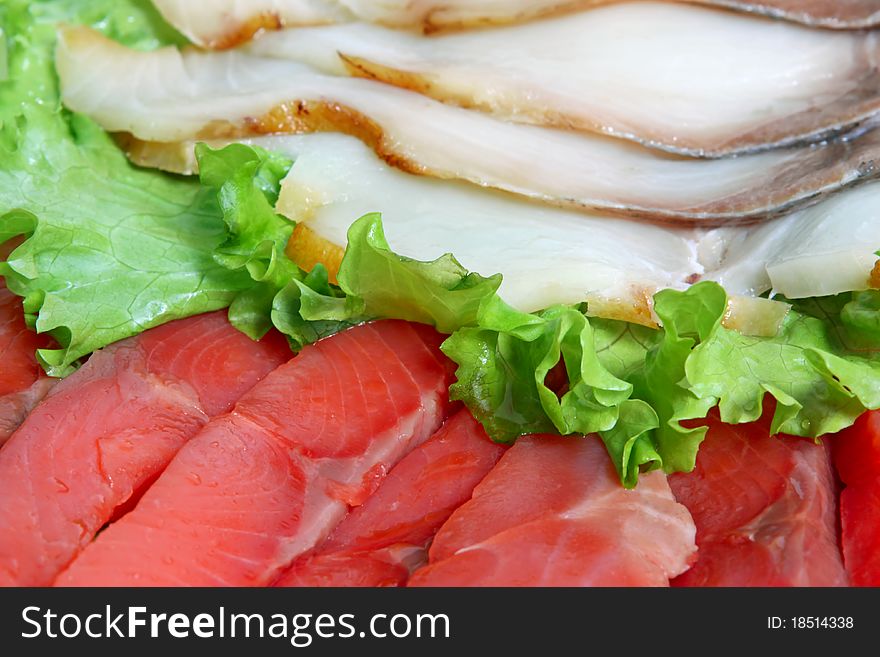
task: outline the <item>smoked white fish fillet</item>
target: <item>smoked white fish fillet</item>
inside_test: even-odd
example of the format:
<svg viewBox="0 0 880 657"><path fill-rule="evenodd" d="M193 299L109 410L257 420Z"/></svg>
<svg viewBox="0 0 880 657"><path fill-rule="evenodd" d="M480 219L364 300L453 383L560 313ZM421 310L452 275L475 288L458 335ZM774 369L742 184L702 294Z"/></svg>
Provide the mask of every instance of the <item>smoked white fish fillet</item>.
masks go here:
<svg viewBox="0 0 880 657"><path fill-rule="evenodd" d="M378 159L365 145L346 135L317 134L253 138L245 142L284 154L297 160L283 184L277 210L298 222L287 253L307 271L320 261L334 276L343 255L348 227L367 212L382 212L385 234L394 251L419 260L431 260L450 251L469 269L485 275L504 274L501 295L510 304L524 311L543 309L555 303L590 302L589 314L654 325L649 296L663 287L682 288L697 280L716 280L734 297L733 312L747 314L726 324L762 336L784 310L756 297L769 291L793 299L835 294L877 286L870 279L880 245L880 183L874 182L837 194L818 204L759 226L739 226L709 230L656 226L617 218L548 207L455 181L442 181L399 172ZM195 165L192 143L149 145L128 143L139 165L192 173Z"/></svg>
<svg viewBox="0 0 880 657"><path fill-rule="evenodd" d="M859 29L876 27L880 22L880 7L876 0L691 0L699 4L715 5L752 13L804 23L809 26L836 29Z"/></svg>
<svg viewBox="0 0 880 657"><path fill-rule="evenodd" d="M167 20L196 44L211 48L231 47L247 40L260 30L293 26L324 24L360 20L431 33L440 30L451 30L521 22L544 16L573 12L615 2L610 0L382 0L264 0L153 0L156 6ZM808 25L842 29L872 27L880 23L880 11L875 0L690 0L695 3L723 7L800 22Z"/></svg>
<svg viewBox="0 0 880 657"><path fill-rule="evenodd" d="M736 227L707 231L665 227L544 207L464 184L418 177L391 169L355 139L337 134L263 138L256 144L297 158L283 185L276 209L299 223L288 254L308 270L316 263L307 259L316 252L310 235L337 247L336 263L341 256L349 225L367 212L382 212L386 236L395 252L420 260L432 260L450 251L470 270L486 275L502 272L504 279L499 292L506 302L524 311L536 311L558 303L573 304L588 301L591 314L649 324L651 294L662 288L683 288L701 278L720 282L730 295L752 297L769 291L795 299L866 289L880 248L880 182L846 191L812 207L757 227Z"/></svg>
<svg viewBox="0 0 880 657"><path fill-rule="evenodd" d="M845 185L878 175L873 161L880 156L880 131L870 132L858 139L837 141L824 146L773 151L720 160L696 160L669 156L618 139L500 121L485 114L446 105L421 95L372 81L323 75L300 63L251 56L237 51L208 54L167 48L151 52L131 51L85 28L71 28L62 33L57 53L57 65L66 106L90 116L111 132L127 132L144 141L173 142L190 139L231 139L262 134L324 131L347 132L366 142L387 161L404 170L496 188L550 204L708 226L755 222L812 201Z"/></svg>
<svg viewBox="0 0 880 657"><path fill-rule="evenodd" d="M651 324L650 299L654 292L667 287L682 288L689 277L704 273L696 258L696 231L601 217L525 202L501 193L458 182L434 180L400 172L389 167L358 141L343 135L306 135L263 139L258 145L296 157L296 162L284 182L276 210L300 223L294 240L309 238L300 231L308 230L326 242L344 247L351 223L366 213L380 211L390 247L400 254L420 260L431 260L450 252L468 269L485 275L504 274L499 294L510 304L529 313L557 304L575 304L589 300L591 313ZM310 264L294 247L288 253L308 270Z"/></svg>
<svg viewBox="0 0 880 657"><path fill-rule="evenodd" d="M836 32L669 3L634 2L498 29L426 37L363 23L286 30L262 35L247 48L254 54L302 61L327 73L372 78L423 93L438 100L485 111L505 120L608 134L677 153L714 157L816 140L855 126L880 110L880 35L873 32Z"/></svg>
<svg viewBox="0 0 880 657"><path fill-rule="evenodd" d="M793 299L830 295L877 286L878 281L871 282L871 271L878 259L876 253L880 248L880 184L874 182L833 196L819 204L778 220L753 228L719 229L706 235L700 243L700 262L711 272L708 276L718 281L731 293L747 295L770 291ZM719 245L723 255L720 264L716 265L710 253L718 253Z"/></svg>

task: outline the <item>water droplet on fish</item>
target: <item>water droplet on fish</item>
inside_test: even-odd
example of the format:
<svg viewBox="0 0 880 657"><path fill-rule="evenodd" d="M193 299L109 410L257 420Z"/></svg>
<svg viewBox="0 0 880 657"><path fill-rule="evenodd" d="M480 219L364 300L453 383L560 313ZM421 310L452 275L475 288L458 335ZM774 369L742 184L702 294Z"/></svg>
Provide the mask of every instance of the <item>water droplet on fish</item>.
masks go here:
<svg viewBox="0 0 880 657"><path fill-rule="evenodd" d="M218 448L220 445L219 441L212 441L209 445L213 448Z"/></svg>
<svg viewBox="0 0 880 657"><path fill-rule="evenodd" d="M69 492L70 488L61 480L55 477L55 481L58 487L58 491L62 493L66 493Z"/></svg>
<svg viewBox="0 0 880 657"><path fill-rule="evenodd" d="M167 565L173 565L174 563L174 559L171 555L167 555L162 557L162 562Z"/></svg>
<svg viewBox="0 0 880 657"><path fill-rule="evenodd" d="M201 476L196 473L193 472L189 473L188 478L194 485L199 485L202 483Z"/></svg>

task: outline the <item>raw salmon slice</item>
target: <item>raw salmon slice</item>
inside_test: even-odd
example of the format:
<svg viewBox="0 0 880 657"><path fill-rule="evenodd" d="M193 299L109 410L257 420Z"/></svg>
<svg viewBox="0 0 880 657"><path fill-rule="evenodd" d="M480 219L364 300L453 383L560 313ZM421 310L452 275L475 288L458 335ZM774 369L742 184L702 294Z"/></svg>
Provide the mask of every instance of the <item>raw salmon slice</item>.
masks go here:
<svg viewBox="0 0 880 657"><path fill-rule="evenodd" d="M520 438L475 490L472 499L454 512L438 533L429 552L430 564L414 573L410 586L668 586L669 579L685 571L695 554L695 527L686 509L674 500L665 477L660 471L642 475L636 490L624 490L602 443L596 437L576 438L533 436Z"/></svg>
<svg viewBox="0 0 880 657"><path fill-rule="evenodd" d="M35 356L36 349L51 347L51 339L28 329L24 321L21 299L5 288L4 279L0 276L0 447L4 443L32 409L50 390L54 381L44 376Z"/></svg>
<svg viewBox="0 0 880 657"><path fill-rule="evenodd" d="M880 476L880 411L870 411L862 415L853 426L841 432L830 441L834 448L835 461L841 480L849 486L856 486L872 482Z"/></svg>
<svg viewBox="0 0 880 657"><path fill-rule="evenodd" d="M0 276L0 364L0 397L26 389L41 375L41 369L35 357L36 350L47 345L47 339L28 329L24 321L21 299L8 290Z"/></svg>
<svg viewBox="0 0 880 657"><path fill-rule="evenodd" d="M30 386L18 392L8 394L0 397L0 449L24 421L28 415L45 397L58 381L49 377L40 375Z"/></svg>
<svg viewBox="0 0 880 657"><path fill-rule="evenodd" d="M412 452L393 468L376 492L363 505L353 508L324 544L313 554L300 559L276 582L275 586L397 586L405 584L411 570L425 562L427 544L453 511L470 498L476 485L489 473L504 452L506 447L492 442L468 410L461 410L427 441Z"/></svg>
<svg viewBox="0 0 880 657"><path fill-rule="evenodd" d="M874 411L862 415L854 426L844 431L833 439L835 460L840 477L846 486L840 496L842 543L845 565L852 584L859 586L880 586L880 412Z"/></svg>
<svg viewBox="0 0 880 657"><path fill-rule="evenodd" d="M400 587L405 585L412 570L424 562L424 549L411 547L400 550L392 548L363 552L345 552L323 553L299 560L273 585L284 587Z"/></svg>
<svg viewBox="0 0 880 657"><path fill-rule="evenodd" d="M430 328L384 320L354 328L305 348L297 358L277 369L238 402L233 412L212 422L181 450L133 511L106 529L57 580L57 585L267 585L296 558L323 542L352 506L360 504L378 487L388 469L437 430L448 411L447 391L453 368L439 351L440 336Z"/></svg>
<svg viewBox="0 0 880 657"><path fill-rule="evenodd" d="M836 492L828 450L803 439L770 437L769 412L760 422L741 425L723 424L716 415L710 415L708 435L699 452L695 469L692 473L671 475L670 484L677 499L690 510L696 524L699 558L694 567L673 583L680 586L827 586L846 585L847 579L837 541L836 520Z"/></svg>
<svg viewBox="0 0 880 657"><path fill-rule="evenodd" d="M81 369L60 383L28 417L0 452L0 479L13 494L0 496L0 585L48 585L109 520L166 466L178 449L206 423L210 414L229 408L237 397L291 355L280 335L257 344L230 326L222 312L174 322L95 353ZM195 371L182 365L193 360L203 361L208 372ZM207 386L208 376L216 377L213 387Z"/></svg>

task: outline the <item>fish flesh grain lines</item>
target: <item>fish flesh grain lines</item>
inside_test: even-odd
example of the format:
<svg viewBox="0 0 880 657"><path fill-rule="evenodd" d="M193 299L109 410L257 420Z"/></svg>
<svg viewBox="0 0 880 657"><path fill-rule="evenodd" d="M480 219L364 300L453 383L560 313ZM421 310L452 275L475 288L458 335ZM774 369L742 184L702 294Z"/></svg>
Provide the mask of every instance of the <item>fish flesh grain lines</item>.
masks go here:
<svg viewBox="0 0 880 657"><path fill-rule="evenodd" d="M880 156L880 129L853 140L837 140L821 146L777 150L719 160L699 160L675 157L609 137L499 121L486 114L446 105L413 92L369 80L328 76L298 62L255 57L241 52L203 53L166 48L150 52L131 51L83 27L63 31L56 57L66 105L93 118L109 131L131 133L142 141L174 142L192 139L232 139L263 134L326 131L354 134L397 168L440 178L464 180L485 187L495 188L548 204L640 217L675 224L708 226L757 222L819 199L824 195L878 174L869 163Z"/></svg>
<svg viewBox="0 0 880 657"><path fill-rule="evenodd" d="M227 411L242 393L291 356L286 342L276 332L257 343L232 327L222 311L169 323L96 352L83 367L55 386L45 400L36 407L0 451L0 479L12 494L0 496L0 586L46 586L85 547L103 526L136 500L180 449L213 416Z"/></svg>
<svg viewBox="0 0 880 657"><path fill-rule="evenodd" d="M329 74L366 77L410 89L442 101L482 110L508 121L603 133L681 154L716 157L818 140L844 132L880 111L880 37L874 32L831 32L674 4L634 2L527 24L459 34L424 37L364 23L287 30L262 35L246 48L251 54L301 61Z"/></svg>
<svg viewBox="0 0 880 657"><path fill-rule="evenodd" d="M679 586L845 586L848 581L837 540L835 482L828 448L799 438L770 437L770 412L762 421L743 425L724 425L714 413L710 415L708 436L700 448L694 473L670 475L669 483L677 500L689 509L697 526L698 560L692 568L673 583Z"/></svg>
<svg viewBox="0 0 880 657"><path fill-rule="evenodd" d="M130 513L108 527L57 579L58 586L228 585L257 586L271 584L292 561L324 541L350 508L361 504L377 489L389 469L434 433L449 413L448 390L454 367L438 350L442 337L428 327L387 320L359 326L307 347L288 363L276 369L237 402L233 411L208 423L178 454Z"/></svg>
<svg viewBox="0 0 880 657"><path fill-rule="evenodd" d="M353 509L324 543L313 553L298 560L275 582L275 586L399 586L405 584L412 569L425 564L427 545L451 513L470 498L474 488L491 470L505 451L505 446L492 442L468 410L461 410L448 420L438 432L399 463L364 504Z"/></svg>
<svg viewBox="0 0 880 657"><path fill-rule="evenodd" d="M51 347L52 340L46 336L37 334L25 325L21 298L11 293L0 277L0 365L0 447L4 444L30 412L55 384L55 380L45 376L35 356L36 349Z"/></svg>
<svg viewBox="0 0 880 657"><path fill-rule="evenodd" d="M416 571L408 584L418 586L668 586L670 578L685 572L696 556L695 527L686 509L674 500L664 474L658 471L642 474L636 490L624 489L599 437L527 436L519 439L475 490L472 499L456 510L439 531L429 551L430 564Z"/></svg>
<svg viewBox="0 0 880 657"><path fill-rule="evenodd" d="M428 33L518 23L538 18L590 9L618 0L393 0L378 2L371 0L201 0L154 0L154 4L168 21L195 43L210 48L228 48L246 41L259 31L278 29L283 27L340 23L358 20ZM799 22L811 26L841 29L869 28L880 24L880 11L875 0L689 0L695 4L726 8Z"/></svg>

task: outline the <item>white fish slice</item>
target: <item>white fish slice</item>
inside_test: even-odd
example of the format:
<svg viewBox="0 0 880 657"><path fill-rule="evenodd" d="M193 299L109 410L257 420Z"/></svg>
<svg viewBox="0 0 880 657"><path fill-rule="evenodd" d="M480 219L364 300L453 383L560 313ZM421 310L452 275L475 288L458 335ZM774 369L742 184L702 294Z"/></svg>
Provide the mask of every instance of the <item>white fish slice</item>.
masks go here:
<svg viewBox="0 0 880 657"><path fill-rule="evenodd" d="M575 304L589 300L591 313L652 324L650 298L658 289L687 287L687 280L704 271L696 259L698 231L668 228L626 220L617 220L533 204L507 195L458 182L435 180L399 172L387 166L360 142L345 135L327 135L259 139L258 145L296 157L295 163L283 186L276 210L300 223L321 240L343 249L347 241L346 234L352 222L366 213L380 211L389 243L396 252L420 260L431 260L450 252L469 270L489 275L499 272L505 276L499 293L508 303L524 311L537 311L558 303ZM296 235L289 254L307 269L311 269L308 252L296 252Z"/></svg>
<svg viewBox="0 0 880 657"><path fill-rule="evenodd" d="M651 325L655 324L649 297L660 288L682 289L699 279L721 282L733 299L724 324L750 334L773 334L787 307L759 297L767 291L794 299L835 294L872 287L871 275L880 247L880 182L845 191L803 211L756 227L741 226L709 230L665 227L543 206L458 182L434 180L397 171L378 159L366 146L350 136L330 134L260 137L243 141L293 157L296 163L283 184L277 210L299 222L287 253L307 271L320 261L335 276L351 222L368 212L382 212L386 235L396 252L421 260L431 260L450 251L469 269L486 275L501 272L505 278L500 292L509 304L528 312L555 304L589 302L589 314ZM193 143L154 145L150 151L136 150L141 165L154 167L172 162L176 171L194 171Z"/></svg>
<svg viewBox="0 0 880 657"><path fill-rule="evenodd" d="M323 131L344 132L359 137L388 162L407 171L500 189L549 204L701 226L755 222L817 199L848 184L878 175L872 162L880 156L880 130L855 140L716 160L696 160L670 156L617 139L500 121L487 115L439 103L425 96L372 81L323 75L300 63L251 56L241 52L205 53L168 48L151 52L131 51L85 28L72 28L62 33L56 57L63 98L69 108L89 115L111 132L129 132L142 141L174 142L196 139L232 139L263 134Z"/></svg>
<svg viewBox="0 0 880 657"><path fill-rule="evenodd" d="M426 33L523 22L539 17L583 10L619 1L612 0L382 0L261 0L154 0L155 5L167 20L196 44L211 48L225 48L240 44L261 30L292 26L325 24L361 20L388 26L422 31ZM880 8L875 0L689 0L693 3L727 8L800 22L812 26L845 29L874 27L880 22Z"/></svg>
<svg viewBox="0 0 880 657"><path fill-rule="evenodd" d="M365 213L381 211L387 239L394 251L419 260L431 260L451 251L470 271L505 275L500 293L507 302L524 311L536 311L557 303L573 304L588 300L591 314L651 324L650 296L662 288L682 289L697 280L718 280L733 297L755 297L769 291L791 298L815 297L868 288L880 241L880 182L845 192L805 210L756 228L742 227L706 231L668 228L538 206L461 183L433 180L394 171L353 138L336 135L261 138L254 143L297 159L283 185L277 211L299 222L324 244L337 247L340 258L350 224ZM315 243L308 234L292 240L290 254L308 270L314 265ZM753 325L765 314L776 315L778 310L764 304L756 308L738 300L738 309L753 315L748 321Z"/></svg>
<svg viewBox="0 0 880 657"><path fill-rule="evenodd" d="M876 253L880 248L880 183L871 183L836 195L816 205L776 221L746 230L719 229L708 234L701 243L701 260L708 269L714 269L709 253L722 244L723 257L721 263L708 276L723 284L729 292L741 294L758 294L768 291L794 299L816 297L869 288L872 269L878 259Z"/></svg>
<svg viewBox="0 0 880 657"><path fill-rule="evenodd" d="M855 126L880 110L880 35L870 32L833 32L674 4L635 2L499 29L426 37L363 23L286 30L263 35L247 47L253 54L297 60L331 74L367 77L411 89L443 101L485 111L505 120L608 134L677 153L714 157L817 140Z"/></svg>

